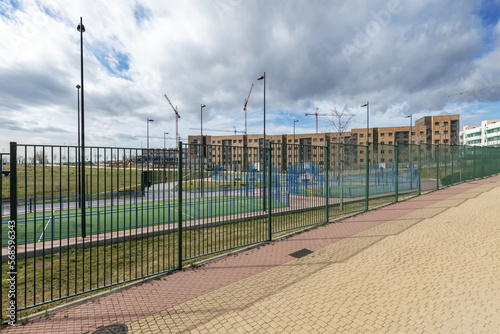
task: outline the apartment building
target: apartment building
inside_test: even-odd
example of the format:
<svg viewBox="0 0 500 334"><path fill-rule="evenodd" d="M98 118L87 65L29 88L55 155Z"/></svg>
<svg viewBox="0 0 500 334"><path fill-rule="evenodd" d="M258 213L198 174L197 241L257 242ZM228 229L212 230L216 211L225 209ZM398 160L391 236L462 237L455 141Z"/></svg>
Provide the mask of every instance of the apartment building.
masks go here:
<svg viewBox="0 0 500 334"><path fill-rule="evenodd" d="M323 151L314 147L324 147L329 142L331 156L330 160L334 166L340 161L340 157L346 153L340 151L341 143L348 144L351 163L365 163L366 157L366 146L367 139L371 146L370 151L372 157L376 157L376 161L392 162L393 147L396 143L403 145L424 143L429 144L459 144L459 115L445 115L441 116L427 116L417 120L413 126L381 127L368 129L368 134L366 128L353 129L349 132L341 133L320 133L298 134L266 135L266 146L271 142L274 151L272 164L278 168L294 163L305 162L313 162L323 165L325 160ZM264 144L262 134L244 135L204 136L203 141L205 145L204 158L208 166L223 165L232 166L236 169L251 164L261 168L260 164L264 161L264 151L260 149ZM190 151L190 157L199 159L199 148L196 144ZM189 136L189 143L200 144L200 136ZM500 128L500 122L495 129ZM353 154L355 149L357 154Z"/></svg>
<svg viewBox="0 0 500 334"><path fill-rule="evenodd" d="M500 146L500 120L486 120L481 122L481 125L475 125L465 126L460 133L460 143L464 145L479 146L493 146L495 147Z"/></svg>
<svg viewBox="0 0 500 334"><path fill-rule="evenodd" d="M415 126L426 126L426 143L431 144L446 144L459 145L459 115L443 115L441 116L427 116L420 119L415 122Z"/></svg>

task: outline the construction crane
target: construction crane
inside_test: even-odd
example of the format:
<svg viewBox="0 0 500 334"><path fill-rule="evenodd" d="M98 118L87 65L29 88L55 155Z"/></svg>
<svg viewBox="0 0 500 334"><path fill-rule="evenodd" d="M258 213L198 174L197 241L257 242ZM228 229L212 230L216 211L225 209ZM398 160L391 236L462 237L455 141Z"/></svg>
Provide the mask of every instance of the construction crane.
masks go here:
<svg viewBox="0 0 500 334"><path fill-rule="evenodd" d="M210 129L203 129L207 131L222 132L234 132L235 136L238 133L246 133L243 131L237 131L235 126L234 125L234 130L226 130ZM191 130L200 130L200 128L188 128Z"/></svg>
<svg viewBox="0 0 500 334"><path fill-rule="evenodd" d="M478 86L461 92L454 93L450 95L447 96L450 97L451 97L459 95L464 95L486 88L498 85L500 84L500 80L495 81L491 82L490 83Z"/></svg>
<svg viewBox="0 0 500 334"><path fill-rule="evenodd" d="M316 109L315 113L306 113L304 114L305 116L312 115L316 116L316 133L318 133L318 116L336 116L332 114L319 114L318 112L319 108L316 108Z"/></svg>
<svg viewBox="0 0 500 334"><path fill-rule="evenodd" d="M252 84L247 98L245 100L244 106L243 110L245 111L245 129L244 134L247 135L247 106L248 102L253 86L253 84ZM236 134L236 131L235 132Z"/></svg>
<svg viewBox="0 0 500 334"><path fill-rule="evenodd" d="M176 134L177 150L178 148L179 135L178 128L178 119L181 118L178 112L177 107L174 107L170 100L169 99L165 93L164 95L170 105L174 111L176 116L175 118L176 122Z"/></svg>

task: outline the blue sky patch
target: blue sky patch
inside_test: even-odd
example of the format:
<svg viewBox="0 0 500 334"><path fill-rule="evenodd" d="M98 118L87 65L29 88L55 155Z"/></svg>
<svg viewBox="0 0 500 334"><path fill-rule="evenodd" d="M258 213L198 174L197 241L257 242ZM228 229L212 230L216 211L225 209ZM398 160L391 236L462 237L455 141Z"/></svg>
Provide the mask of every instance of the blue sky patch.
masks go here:
<svg viewBox="0 0 500 334"><path fill-rule="evenodd" d="M140 4L136 4L134 10L134 16L138 25L141 25L145 20L149 20L149 18L151 14L150 10Z"/></svg>
<svg viewBox="0 0 500 334"><path fill-rule="evenodd" d="M21 5L20 5L19 1L13 0L5 0L7 1L2 0L1 2L0 0L0 15L10 19L12 18L12 14L17 10L20 10Z"/></svg>
<svg viewBox="0 0 500 334"><path fill-rule="evenodd" d="M490 26L494 27L497 23L500 17L500 1L496 0L483 0L481 4L481 8L479 11L479 16L481 19L482 25L486 27Z"/></svg>
<svg viewBox="0 0 500 334"><path fill-rule="evenodd" d="M129 80L130 79L127 75L127 71L129 70L130 66L129 67L130 60L128 55L124 53L117 51L113 49L107 49L107 51L100 51L94 53L99 62L113 75L122 78ZM98 50L106 50L106 48L102 46L98 46Z"/></svg>

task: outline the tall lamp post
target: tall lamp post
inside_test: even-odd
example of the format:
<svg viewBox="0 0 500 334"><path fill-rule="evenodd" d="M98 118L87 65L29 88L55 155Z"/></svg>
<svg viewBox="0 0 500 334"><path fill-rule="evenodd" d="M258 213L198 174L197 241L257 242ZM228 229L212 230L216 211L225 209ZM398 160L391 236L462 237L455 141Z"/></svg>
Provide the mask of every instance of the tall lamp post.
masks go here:
<svg viewBox="0 0 500 334"><path fill-rule="evenodd" d="M77 27L77 29L80 33L81 68L81 129L80 133L81 137L80 158L80 178L79 176L80 187L79 192L81 204L81 237L84 238L86 237L86 210L84 201L85 195L85 171L84 167L85 161L85 154L84 115L84 77L83 54L83 33L85 32L85 28L82 21L82 17L80 17L80 22Z"/></svg>
<svg viewBox="0 0 500 334"><path fill-rule="evenodd" d="M78 187L77 191L80 192L81 186L81 181L80 174L81 176L80 155L80 144L81 139L80 128L80 90L81 86L80 85L76 85L77 91L77 117L78 135L76 155L77 170L78 178ZM80 196L78 203L79 204L79 208L81 208L82 200Z"/></svg>
<svg viewBox="0 0 500 334"><path fill-rule="evenodd" d="M445 174L446 176L447 162L448 148L447 150L445 145L444 151L445 155L444 156ZM444 137L443 144L446 145L446 128L447 124L443 124L439 126L442 127L444 127Z"/></svg>
<svg viewBox="0 0 500 334"><path fill-rule="evenodd" d="M200 111L200 127L201 131L200 134L200 145L199 149L200 157L200 170L201 190L201 197L203 197L203 193L204 189L203 184L203 164L204 166L203 159L203 130L202 126L203 122L203 110L206 106L205 104L201 104Z"/></svg>
<svg viewBox="0 0 500 334"><path fill-rule="evenodd" d="M299 121L300 120L294 119L294 121L293 126L294 124L293 133L293 142L295 145L295 123Z"/></svg>
<svg viewBox="0 0 500 334"><path fill-rule="evenodd" d="M368 169L369 163L369 101L365 104L361 105L361 107L366 107L367 109L367 128L366 149L366 176L365 174L366 179L366 183L365 198L366 196L365 203L365 211L368 211L369 205L369 167Z"/></svg>
<svg viewBox="0 0 500 334"><path fill-rule="evenodd" d="M263 170L264 168L263 175L263 210L266 211L266 161L267 157L266 152L267 152L266 147L266 74L265 71L263 75L258 77L257 80L263 80L264 82L264 97L263 102L264 100L263 119Z"/></svg>
<svg viewBox="0 0 500 334"><path fill-rule="evenodd" d="M149 165L149 153L150 155L149 146L149 124L150 122L154 122L154 120L152 119L147 118L147 157L148 157L147 161Z"/></svg>
<svg viewBox="0 0 500 334"><path fill-rule="evenodd" d="M366 107L367 109L367 132L366 137L367 135L366 141L368 146L369 138L369 102L368 102L365 104L361 105L361 107Z"/></svg>
<svg viewBox="0 0 500 334"><path fill-rule="evenodd" d="M165 135L170 134L168 132L164 132L164 150L166 150L166 139Z"/></svg>
<svg viewBox="0 0 500 334"><path fill-rule="evenodd" d="M412 125L412 114L408 115L410 116L405 116L405 118L410 118L410 125L409 142L409 165L412 164ZM411 173L410 184L410 189L412 189L413 177L413 173ZM411 172L411 169L410 170Z"/></svg>

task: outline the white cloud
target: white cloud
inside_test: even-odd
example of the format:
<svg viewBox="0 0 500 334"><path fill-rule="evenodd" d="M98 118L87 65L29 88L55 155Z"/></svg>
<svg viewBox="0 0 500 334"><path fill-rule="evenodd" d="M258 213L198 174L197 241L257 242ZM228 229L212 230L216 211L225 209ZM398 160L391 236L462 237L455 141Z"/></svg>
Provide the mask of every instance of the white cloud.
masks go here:
<svg viewBox="0 0 500 334"><path fill-rule="evenodd" d="M40 1L36 3L23 0L17 8L4 2L0 5L0 31L6 43L0 44L0 92L0 147L8 147L8 141L61 144L76 142L76 85L80 80L80 37L76 29L81 16L84 24L85 108L87 144L94 145L140 146L140 138L146 134L146 118L154 118L155 122L151 129L152 136L163 137L164 132L175 133L174 113L163 96L166 92L181 114L179 125L182 138L199 132L188 128L199 128L199 103L207 104L203 119L206 129L244 129L243 105L251 84L255 84L248 105L248 133L260 133L262 129L263 83L255 79L266 71L267 133L292 132L292 118L298 118L297 133L315 132L315 118L302 116L319 106L320 112L328 113L334 102L338 105L350 104L352 112L357 114L352 123L353 128L366 126L365 110L360 104L370 100L371 110L370 125L389 126L407 124L403 116L410 113L417 116L458 112L463 115L462 126L472 112L487 118L498 118L473 110L478 101L496 104L500 97L496 86L468 95L449 98L450 94L500 79L499 56L499 25L484 25L480 16L481 1L407 1L389 0L365 1L335 1L319 0L312 2L282 0L272 1L213 0L161 1L79 1L67 3L59 0Z"/></svg>

